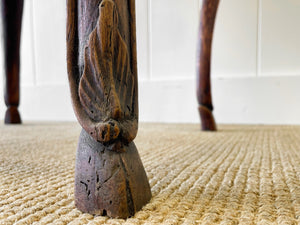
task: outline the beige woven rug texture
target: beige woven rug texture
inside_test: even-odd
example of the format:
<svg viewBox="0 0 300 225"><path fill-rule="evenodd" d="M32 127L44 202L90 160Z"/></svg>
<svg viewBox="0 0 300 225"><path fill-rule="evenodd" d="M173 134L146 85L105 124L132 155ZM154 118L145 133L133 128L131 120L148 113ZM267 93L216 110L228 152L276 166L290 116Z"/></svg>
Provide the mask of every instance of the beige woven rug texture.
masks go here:
<svg viewBox="0 0 300 225"><path fill-rule="evenodd" d="M0 125L0 224L140 224L278 224L300 224L300 126L221 126L219 133L200 132L197 125L175 125L141 124L136 143L149 179L153 196L152 201L132 218L125 220L110 219L106 217L95 217L91 215L82 213L74 207L73 193L74 185L74 169L77 140L81 128L75 123L65 123L61 124L27 124L20 126L8 126Z"/></svg>

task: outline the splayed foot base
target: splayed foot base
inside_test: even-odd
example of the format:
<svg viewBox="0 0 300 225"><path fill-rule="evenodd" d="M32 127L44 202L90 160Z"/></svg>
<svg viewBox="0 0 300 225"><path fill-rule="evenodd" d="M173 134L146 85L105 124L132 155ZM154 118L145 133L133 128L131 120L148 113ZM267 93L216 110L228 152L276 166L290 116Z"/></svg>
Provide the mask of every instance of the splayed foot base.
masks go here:
<svg viewBox="0 0 300 225"><path fill-rule="evenodd" d="M117 218L126 218L132 216L151 200L151 192L145 171L134 143L132 141L128 146L124 146L127 152L118 153L108 150L103 144L96 141L83 130L80 135L77 153L75 179L75 204L78 209L84 212L96 215L102 215Z"/></svg>
<svg viewBox="0 0 300 225"><path fill-rule="evenodd" d="M198 108L201 120L201 126L203 131L216 131L217 129L217 128L212 111L208 108L204 106L199 106L199 108Z"/></svg>

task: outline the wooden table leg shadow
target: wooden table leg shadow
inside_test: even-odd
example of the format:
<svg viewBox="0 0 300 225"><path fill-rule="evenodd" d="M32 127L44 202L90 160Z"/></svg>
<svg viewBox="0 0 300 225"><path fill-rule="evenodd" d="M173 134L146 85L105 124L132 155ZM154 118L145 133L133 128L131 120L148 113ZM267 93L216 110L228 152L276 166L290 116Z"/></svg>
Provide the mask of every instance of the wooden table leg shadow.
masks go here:
<svg viewBox="0 0 300 225"><path fill-rule="evenodd" d="M83 128L79 140L77 151L75 179L75 205L80 211L98 215L106 215L117 218L125 218L132 216L146 204L151 199L151 191L145 171L133 141L136 136L138 127L138 95L136 45L135 8L135 0L124 1L120 0L67 0L67 51L68 75L74 111L80 124Z"/></svg>
<svg viewBox="0 0 300 225"><path fill-rule="evenodd" d="M199 112L201 120L202 130L211 131L216 131L217 129L214 117L212 112L213 108L211 96L211 81L210 77L211 73L211 54L213 34L214 26L219 0L203 0L202 3L201 14L200 19L199 42L198 56L197 79L197 95L199 106Z"/></svg>
<svg viewBox="0 0 300 225"><path fill-rule="evenodd" d="M2 0L2 14L3 26L4 48L5 80L4 93L5 103L7 107L4 120L6 124L16 124L21 123L20 115L18 110L20 95L20 79L19 75L20 65L20 44L21 28L22 20L23 4L23 0Z"/></svg>

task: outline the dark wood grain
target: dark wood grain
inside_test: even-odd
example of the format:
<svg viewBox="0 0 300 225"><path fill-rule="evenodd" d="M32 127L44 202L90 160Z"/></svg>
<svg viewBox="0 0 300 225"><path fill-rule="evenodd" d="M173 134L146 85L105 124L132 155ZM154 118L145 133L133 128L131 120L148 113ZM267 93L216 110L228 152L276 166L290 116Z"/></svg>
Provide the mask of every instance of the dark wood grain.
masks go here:
<svg viewBox="0 0 300 225"><path fill-rule="evenodd" d="M68 0L68 14L67 37L68 49L67 47L68 74L74 111L81 126L97 141L111 142L111 138L101 138L109 135L105 132L115 130L120 134L116 139L115 134L109 133L115 139L130 142L136 137L138 126L138 104L136 54L135 27L134 5L134 1L107 1L107 6L112 2L118 13L116 15L118 22L113 26L118 35L114 35L110 37L105 34L105 28L100 26L106 23L101 23L99 14L94 13L95 9L90 6L99 7L101 0L85 1ZM85 11L82 15L87 18L78 18L77 12L80 11L79 6L92 11L90 12ZM103 40L116 46L114 48L104 49L106 45ZM102 20L109 18L107 9L102 16ZM94 24L95 27L88 28L82 28L88 24ZM115 71L121 68L125 74ZM101 104L107 108L101 107L101 110L96 110ZM122 49L122 52L115 52L115 49ZM97 35L97 32L103 32L104 35ZM121 59L116 58L118 53ZM93 20L89 23L85 21ZM120 40L115 40L118 36ZM94 20L98 22L91 22ZM103 102L107 103L105 106Z"/></svg>
<svg viewBox="0 0 300 225"><path fill-rule="evenodd" d="M151 192L146 174L133 141L136 136L138 128L138 97L137 74L135 14L135 0L125 0L67 0L68 15L67 28L67 52L68 74L73 106L77 118L83 129L81 133L77 151L75 185L75 205L84 212L100 215L107 215L113 217L125 218L131 216L151 199Z"/></svg>
<svg viewBox="0 0 300 225"><path fill-rule="evenodd" d="M116 4L112 1L107 0L101 3L98 23L92 32L90 33L88 42L84 50L84 67L83 74L80 80L79 87L79 95L81 104L87 116L97 123L108 122L104 125L100 126L99 130L91 131L91 134L99 141L104 142L108 142L118 138L120 131L120 126L118 121L134 121L135 113L134 105L135 101L134 95L135 87L135 81L134 76L131 71L129 52L129 42L122 37L130 34L122 35L119 28L119 18ZM124 136L122 138L128 142L133 141ZM136 133L136 130L130 130L129 133Z"/></svg>
<svg viewBox="0 0 300 225"><path fill-rule="evenodd" d="M5 76L5 88L4 93L5 103L7 107L5 118L5 124L16 124L21 123L20 115L18 109L20 98L20 78L19 74L20 68L20 46L21 28L22 20L23 4L23 0L2 0L2 16L3 26L4 48L4 54Z"/></svg>
<svg viewBox="0 0 300 225"><path fill-rule="evenodd" d="M197 78L197 97L199 105L199 112L201 120L202 130L206 130L213 131L218 130L212 113L213 109L211 93L211 78L210 80L211 72L211 54L213 35L215 20L219 3L219 0L203 0L202 3L201 14L200 18L199 41L198 57Z"/></svg>

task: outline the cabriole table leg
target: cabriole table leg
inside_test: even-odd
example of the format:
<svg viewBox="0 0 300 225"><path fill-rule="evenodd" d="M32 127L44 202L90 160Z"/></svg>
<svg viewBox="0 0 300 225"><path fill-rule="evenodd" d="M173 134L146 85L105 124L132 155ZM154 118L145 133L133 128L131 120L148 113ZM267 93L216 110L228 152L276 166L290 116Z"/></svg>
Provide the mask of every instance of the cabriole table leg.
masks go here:
<svg viewBox="0 0 300 225"><path fill-rule="evenodd" d="M133 140L136 136L138 125L138 96L135 17L135 0L124 1L120 0L67 0L68 15L67 28L67 48L68 74L74 111L80 124L83 128L79 140L77 151L75 175L75 206L83 212L99 215L106 215L116 218L125 218L132 216L146 204L151 199L151 191L146 174Z"/></svg>
<svg viewBox="0 0 300 225"><path fill-rule="evenodd" d="M217 10L219 4L219 0L202 0L202 6L200 19L199 42L198 56L197 79L197 97L199 105L199 112L202 126L202 130L214 131L218 129L217 128L212 111L213 111L213 108L211 96L211 81L210 77L211 73L211 54L213 34L214 26Z"/></svg>

